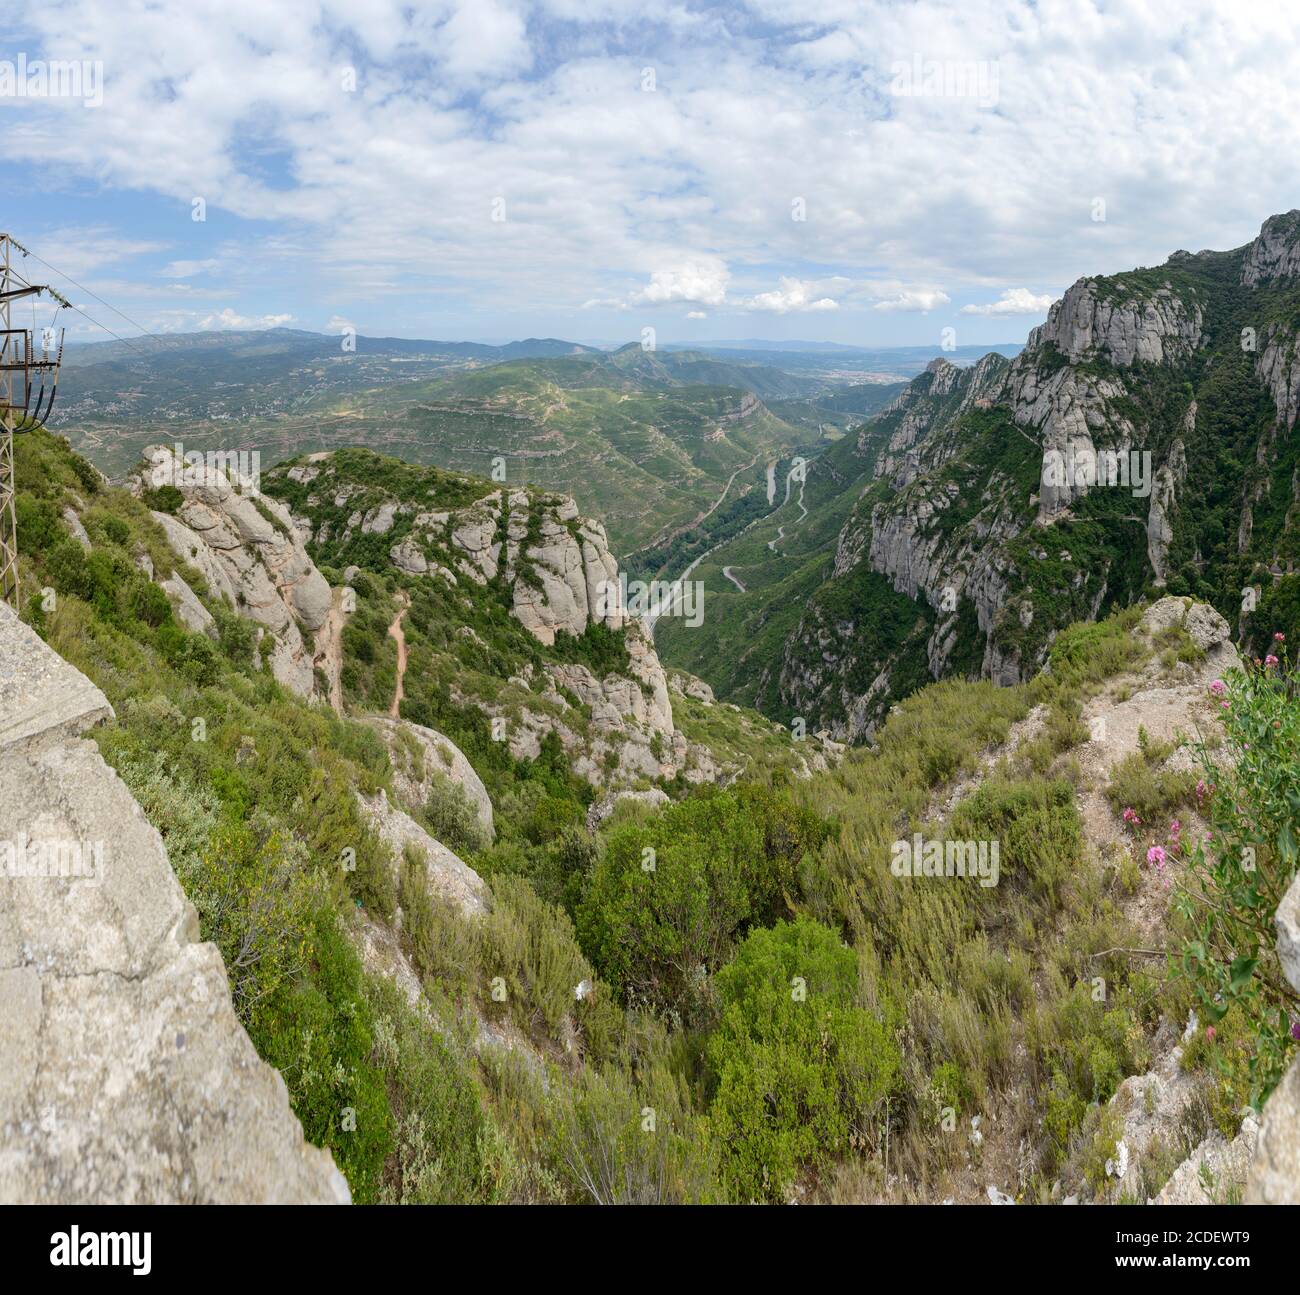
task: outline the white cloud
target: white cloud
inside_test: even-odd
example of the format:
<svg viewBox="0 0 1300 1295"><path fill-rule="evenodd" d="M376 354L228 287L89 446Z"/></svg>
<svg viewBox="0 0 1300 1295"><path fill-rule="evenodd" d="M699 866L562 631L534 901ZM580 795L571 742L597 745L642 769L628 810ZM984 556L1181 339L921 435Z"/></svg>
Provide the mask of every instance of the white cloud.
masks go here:
<svg viewBox="0 0 1300 1295"><path fill-rule="evenodd" d="M940 289L930 288L901 289L895 294L874 303L872 310L884 312L906 312L925 313L950 302L950 297Z"/></svg>
<svg viewBox="0 0 1300 1295"><path fill-rule="evenodd" d="M632 293L629 299L632 305L658 305L678 301L720 306L725 302L729 273L724 263L713 259L688 261L671 268L655 270L647 286Z"/></svg>
<svg viewBox="0 0 1300 1295"><path fill-rule="evenodd" d="M695 310L687 312L686 317L688 319L696 320L705 319L708 317L706 312Z"/></svg>
<svg viewBox="0 0 1300 1295"><path fill-rule="evenodd" d="M1023 288L1005 289L996 301L985 304L968 304L960 309L960 314L999 317L1017 315L1045 315L1055 299L1051 294L1036 295Z"/></svg>
<svg viewBox="0 0 1300 1295"><path fill-rule="evenodd" d="M270 314L254 317L242 315L230 308L226 308L217 313L207 315L197 321L198 330L260 330L282 326L292 321L294 316L290 314Z"/></svg>
<svg viewBox="0 0 1300 1295"><path fill-rule="evenodd" d="M63 48L74 31L81 56L104 61L105 102L93 111L55 100L0 103L15 180L60 177L39 191L52 228L16 231L74 277L134 256L155 257L138 278L221 257L233 225L244 244L230 307L253 318L286 302L302 318L371 301L391 311L394 332L434 300L447 300L446 314L595 311L678 302L714 308L783 296L777 278L824 285L797 311L826 300L886 313L938 309L947 296L1006 283L1068 283L1080 275L1159 263L1175 247L1234 247L1252 238L1265 215L1295 206L1294 179L1276 159L1300 154L1300 29L1283 6L1245 6L1225 0L1151 0L1119 7L1054 0L933 0L873 5L821 0L811 21L804 0L737 0L729 6L631 7L598 0L296 0L106 6L99 0L64 0L22 10L29 56ZM890 95L891 67L920 58L997 67L997 109L981 108L978 96ZM875 274L905 285L873 299L824 287L833 272L860 282ZM102 228L102 211L128 211L149 240ZM341 90L339 65L357 66L357 90ZM208 202L207 224L188 220L196 194ZM641 90L644 66L655 68L655 91ZM505 197L505 221L490 219L495 197ZM804 198L807 219L791 220L794 199ZM1241 104L1270 104L1268 114L1242 112Z"/></svg>
<svg viewBox="0 0 1300 1295"><path fill-rule="evenodd" d="M171 261L159 271L161 277L172 279L181 279L209 273L219 268L221 262L214 258L198 260L179 260Z"/></svg>
<svg viewBox="0 0 1300 1295"><path fill-rule="evenodd" d="M745 303L749 309L784 314L794 312L818 312L838 309L838 303L830 297L814 297L815 289L811 283L791 277L781 277L779 289L755 295Z"/></svg>

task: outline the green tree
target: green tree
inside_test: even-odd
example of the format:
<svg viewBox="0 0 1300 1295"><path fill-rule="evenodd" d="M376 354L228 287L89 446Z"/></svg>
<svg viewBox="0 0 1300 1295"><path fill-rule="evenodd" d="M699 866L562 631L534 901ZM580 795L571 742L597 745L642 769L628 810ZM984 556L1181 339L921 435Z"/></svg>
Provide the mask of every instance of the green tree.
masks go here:
<svg viewBox="0 0 1300 1295"><path fill-rule="evenodd" d="M706 1048L716 1085L709 1121L721 1153L723 1182L734 1199L780 1201L801 1166L818 1166L834 1156L872 1145L884 1102L895 1083L900 1063L899 1050L880 1020L859 1005L857 956L829 928L804 917L749 933L733 960L715 977L722 1017Z"/></svg>

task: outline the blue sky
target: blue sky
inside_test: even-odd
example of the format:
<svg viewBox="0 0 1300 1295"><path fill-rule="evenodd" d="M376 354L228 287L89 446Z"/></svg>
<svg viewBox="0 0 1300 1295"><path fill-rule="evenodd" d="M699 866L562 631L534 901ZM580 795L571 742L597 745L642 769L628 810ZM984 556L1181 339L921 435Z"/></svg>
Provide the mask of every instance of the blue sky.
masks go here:
<svg viewBox="0 0 1300 1295"><path fill-rule="evenodd" d="M1300 154L1300 119L1292 86L1300 35L1285 6L1184 0L854 3L826 0L644 6L600 0L449 0L410 6L383 0L123 0L50 0L0 24L0 112L12 156L3 224L87 291L51 276L88 314L128 337L135 329L88 294L104 298L151 332L274 325L462 340L548 335L619 343L652 328L663 342L746 337L819 339L868 345L937 344L947 328L961 345L1020 340L1075 277L1161 262L1172 249L1240 246L1269 214L1299 205L1290 160ZM19 59L87 61L80 95L17 94ZM106 336L77 318L79 339Z"/></svg>

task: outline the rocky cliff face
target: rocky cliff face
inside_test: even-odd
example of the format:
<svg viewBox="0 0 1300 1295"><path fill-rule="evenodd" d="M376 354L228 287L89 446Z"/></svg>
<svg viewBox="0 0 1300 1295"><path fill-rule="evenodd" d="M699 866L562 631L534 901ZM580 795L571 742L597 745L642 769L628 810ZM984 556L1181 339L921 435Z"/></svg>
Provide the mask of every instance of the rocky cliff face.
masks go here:
<svg viewBox="0 0 1300 1295"><path fill-rule="evenodd" d="M598 787L682 776L695 782L716 777L719 768L706 748L688 741L676 727L664 669L640 620L624 612L618 567L601 524L581 517L571 498L529 488L508 488L419 468L386 469L377 455L358 463L336 454L314 454L268 473L268 488L287 501L289 522L298 538L339 562L360 558L377 570L375 539L383 545L381 563L416 581L433 581L463 598L466 611L477 602L503 606L541 650L540 659L520 665L504 689L483 694L461 679L455 686L455 698L504 723L504 737L515 758L536 759L548 734L557 737L577 772ZM595 628L616 635L626 655L626 668L599 672L587 664L545 651L581 638ZM467 624L462 631L487 651L491 647Z"/></svg>
<svg viewBox="0 0 1300 1295"><path fill-rule="evenodd" d="M1299 577L1300 468L1287 441L1300 409L1300 337L1291 320L1300 298L1300 211L1268 220L1255 242L1232 253L1175 253L1166 266L1112 278L1082 278L1067 291L1013 363L991 354L966 371L938 359L859 434L859 445L876 449L876 484L863 493L838 538L831 576L783 648L780 701L849 740L866 737L890 700L927 679L960 672L1012 683L1037 671L1056 631L1069 622L1165 589L1213 600L1226 613L1240 603L1243 577L1280 599ZM884 605L872 572L917 609L912 623L903 604L893 606L886 629L863 604Z"/></svg>
<svg viewBox="0 0 1300 1295"><path fill-rule="evenodd" d="M1260 234L1246 250L1242 270L1241 281L1246 287L1255 287L1269 282L1300 277L1300 211L1294 211L1274 216L1265 221Z"/></svg>
<svg viewBox="0 0 1300 1295"><path fill-rule="evenodd" d="M268 658L275 679L300 696L310 698L318 693L315 672L318 656L323 664L329 650L328 636L317 637L328 621L334 604L332 591L307 554L288 512L277 501L261 494L251 482L212 466L191 466L176 458L169 447L159 446L146 451L147 468L130 481L134 494L165 484L179 489L183 500L175 515L154 512L177 557L200 571L212 592L261 627L260 653ZM185 591L178 589L175 596L185 605Z"/></svg>
<svg viewBox="0 0 1300 1295"><path fill-rule="evenodd" d="M1052 345L1072 364L1096 358L1123 369L1138 363L1163 364L1188 357L1202 342L1203 311L1198 303L1181 299L1170 287L1160 287L1149 295L1104 295L1104 281L1084 278L1075 283L1058 302L1052 304L1046 323L1031 332L1025 349L1031 353Z"/></svg>
<svg viewBox="0 0 1300 1295"><path fill-rule="evenodd" d="M0 1200L9 1203L347 1203L350 1194L329 1153L307 1145L280 1075L261 1061L233 1011L226 974L216 946L199 942L197 917L174 876L161 840L120 780L79 732L113 713L101 693L0 604L0 944Z"/></svg>

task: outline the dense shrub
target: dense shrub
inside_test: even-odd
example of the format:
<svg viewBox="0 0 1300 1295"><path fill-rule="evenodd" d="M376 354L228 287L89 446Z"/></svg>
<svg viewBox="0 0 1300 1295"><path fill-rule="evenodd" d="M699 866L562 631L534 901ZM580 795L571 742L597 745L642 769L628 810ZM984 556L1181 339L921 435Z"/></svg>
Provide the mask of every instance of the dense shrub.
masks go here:
<svg viewBox="0 0 1300 1295"><path fill-rule="evenodd" d="M721 1018L706 1050L717 1088L710 1109L710 1127L721 1148L723 1181L736 1200L780 1200L801 1166L817 1167L833 1156L874 1145L885 1100L894 1083L899 1065L898 1049L877 1018L858 1005L858 958L829 929L804 917L751 932L716 979Z"/></svg>
<svg viewBox="0 0 1300 1295"><path fill-rule="evenodd" d="M486 847L489 842L487 832L480 820L474 805L461 786L436 771L432 771L430 792L424 807L424 816L431 835L457 853L474 853Z"/></svg>
<svg viewBox="0 0 1300 1295"><path fill-rule="evenodd" d="M1188 929L1181 956L1181 973L1195 989L1202 1019L1213 1025L1236 1006L1259 1038L1250 1066L1251 1100L1260 1105L1280 1078L1300 1027L1300 998L1284 976L1276 951L1275 914L1300 865L1300 707L1297 703L1300 675L1280 641L1265 665L1233 673L1215 689L1222 692L1226 752L1217 756L1204 741L1197 746L1202 775L1197 789L1213 832L1190 849L1188 887L1177 899Z"/></svg>
<svg viewBox="0 0 1300 1295"><path fill-rule="evenodd" d="M525 878L500 876L493 885L493 911L481 921L482 952L480 962L485 979L505 992L504 1009L524 1028L558 1037L563 1023L575 1006L579 983L592 980L592 970L579 949L570 919L563 911L539 898Z"/></svg>
<svg viewBox="0 0 1300 1295"><path fill-rule="evenodd" d="M782 794L757 787L669 805L659 814L615 828L608 837L578 911L578 928L583 947L602 975L618 987L627 1000L691 1019L708 1000L708 976L730 957L736 938L751 926L769 923L791 910L799 891L799 868L804 852L820 844L830 827L810 811L798 809Z"/></svg>

